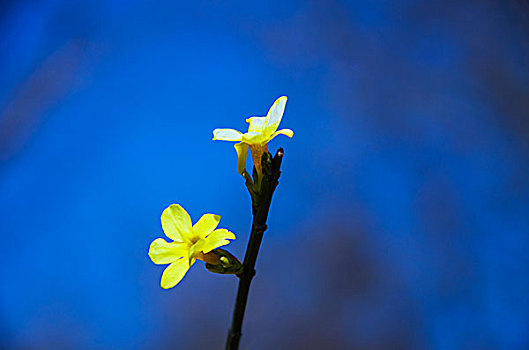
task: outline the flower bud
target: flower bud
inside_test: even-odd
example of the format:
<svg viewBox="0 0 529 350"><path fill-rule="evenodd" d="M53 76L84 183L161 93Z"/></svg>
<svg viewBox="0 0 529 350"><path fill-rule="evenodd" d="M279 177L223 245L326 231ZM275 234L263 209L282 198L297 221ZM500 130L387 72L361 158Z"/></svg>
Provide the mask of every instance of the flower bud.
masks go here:
<svg viewBox="0 0 529 350"><path fill-rule="evenodd" d="M205 266L210 272L222 274L238 274L242 272L243 265L237 258L227 251L222 249L216 249L205 255L210 255L207 262Z"/></svg>

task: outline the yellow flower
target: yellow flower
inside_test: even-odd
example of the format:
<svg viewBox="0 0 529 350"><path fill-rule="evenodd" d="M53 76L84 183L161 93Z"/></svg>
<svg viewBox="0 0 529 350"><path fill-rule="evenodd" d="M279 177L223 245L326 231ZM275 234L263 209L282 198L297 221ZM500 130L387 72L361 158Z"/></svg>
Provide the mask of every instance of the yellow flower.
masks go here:
<svg viewBox="0 0 529 350"><path fill-rule="evenodd" d="M238 173L243 174L245 170L246 160L249 146L251 151L254 164L258 173L261 174L261 158L263 153L267 151L267 143L277 135L282 134L291 138L294 134L292 130L288 129L284 129L277 131L282 118L287 100L287 96L280 96L271 107L266 117L252 117L245 120L249 123L248 132L244 134L236 130L230 129L215 129L213 132L213 140L236 141L241 141L234 145L238 156Z"/></svg>
<svg viewBox="0 0 529 350"><path fill-rule="evenodd" d="M179 204L172 204L163 211L161 218L162 226L163 230L167 237L173 240L173 242L168 242L161 238L156 239L151 243L149 251L149 256L155 264L170 264L164 271L161 280L161 287L166 289L171 288L178 284L195 261L197 259L213 264L218 263L214 254L209 254L212 250L230 243L229 239L235 239L235 235L231 232L225 229L216 229L220 219L220 215L210 214L205 214L193 225L187 212Z"/></svg>

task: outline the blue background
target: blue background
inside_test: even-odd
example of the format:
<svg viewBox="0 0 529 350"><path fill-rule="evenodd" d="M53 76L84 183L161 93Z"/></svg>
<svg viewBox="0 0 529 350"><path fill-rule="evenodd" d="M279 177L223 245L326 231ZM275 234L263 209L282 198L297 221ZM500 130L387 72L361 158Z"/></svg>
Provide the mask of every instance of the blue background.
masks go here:
<svg viewBox="0 0 529 350"><path fill-rule="evenodd" d="M151 241L163 235L159 220L162 210L171 203L181 203L195 221L205 212L222 214L221 224L239 237L228 249L242 259L251 222L250 201L237 170L233 143L210 140L216 127L246 128L245 117L265 114L275 99L284 93L289 99L281 127L295 130L293 140L280 135L269 146L272 151L284 146L283 174L273 202L243 328L242 349L529 349L529 5L524 1L343 1L333 0L252 2L240 1L47 1L3 1L0 6L0 286L0 342L3 348L23 349L154 348L202 349L223 347L235 297L237 278L210 274L198 262L176 289L162 290L159 285L163 267L154 265L146 255Z"/></svg>

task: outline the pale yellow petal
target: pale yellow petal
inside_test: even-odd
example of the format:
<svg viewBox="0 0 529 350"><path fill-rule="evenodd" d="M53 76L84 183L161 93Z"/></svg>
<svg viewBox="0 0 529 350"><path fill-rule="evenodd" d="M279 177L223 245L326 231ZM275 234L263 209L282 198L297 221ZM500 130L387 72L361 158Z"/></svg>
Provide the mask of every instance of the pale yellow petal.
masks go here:
<svg viewBox="0 0 529 350"><path fill-rule="evenodd" d="M266 142L266 138L263 133L257 132L253 131L255 132L249 132L243 135L242 138L242 142L250 144L261 144L265 142Z"/></svg>
<svg viewBox="0 0 529 350"><path fill-rule="evenodd" d="M193 225L193 232L201 238L203 238L213 231L217 226L221 218L221 215L209 214L204 214L198 221L198 222Z"/></svg>
<svg viewBox="0 0 529 350"><path fill-rule="evenodd" d="M149 256L155 264L168 264L173 262L179 259L188 254L188 248L187 244L178 242L173 242L169 243L162 238L158 238L151 243L149 251Z"/></svg>
<svg viewBox="0 0 529 350"><path fill-rule="evenodd" d="M215 129L213 132L213 140L235 141L241 141L243 133L233 129Z"/></svg>
<svg viewBox="0 0 529 350"><path fill-rule="evenodd" d="M246 119L246 122L249 123L248 132L257 132L262 133L264 127L266 122L266 117L253 117Z"/></svg>
<svg viewBox="0 0 529 350"><path fill-rule="evenodd" d="M248 145L244 143L238 143L234 145L238 156L238 171L240 175L244 172L245 168L248 150Z"/></svg>
<svg viewBox="0 0 529 350"><path fill-rule="evenodd" d="M266 117L266 124L264 128L263 132L265 136L270 137L278 128L284 113L285 108L287 100L287 96L280 96L274 103L270 109Z"/></svg>
<svg viewBox="0 0 529 350"><path fill-rule="evenodd" d="M205 241L204 242L201 248L203 253L205 254L216 248L226 245L230 243L229 239L235 239L235 235L231 232L226 229L218 229L214 231L201 241Z"/></svg>
<svg viewBox="0 0 529 350"><path fill-rule="evenodd" d="M292 130L288 129L282 129L273 133L269 140L271 140L277 136L281 134L284 135L289 136L287 137L292 138L294 134L294 132Z"/></svg>
<svg viewBox="0 0 529 350"><path fill-rule="evenodd" d="M175 241L190 243L194 236L192 228L192 223L190 218L187 212L180 205L176 204L172 204L167 208L163 212L161 218L162 225L164 232L167 236Z"/></svg>
<svg viewBox="0 0 529 350"><path fill-rule="evenodd" d="M203 248L205 243L204 239L201 239L198 241L190 247L188 258L189 260L190 265L192 260L196 259L197 255L201 252Z"/></svg>
<svg viewBox="0 0 529 350"><path fill-rule="evenodd" d="M177 285L182 279L190 267L187 257L184 257L170 264L164 271L162 275L161 282L161 287L165 289L171 288Z"/></svg>

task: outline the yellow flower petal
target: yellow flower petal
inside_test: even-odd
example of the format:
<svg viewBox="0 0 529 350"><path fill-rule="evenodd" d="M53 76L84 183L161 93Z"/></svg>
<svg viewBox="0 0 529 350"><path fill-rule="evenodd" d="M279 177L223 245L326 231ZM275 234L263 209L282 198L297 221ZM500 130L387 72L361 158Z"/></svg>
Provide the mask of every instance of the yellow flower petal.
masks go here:
<svg viewBox="0 0 529 350"><path fill-rule="evenodd" d="M241 141L243 133L233 129L215 129L213 132L213 140L235 141Z"/></svg>
<svg viewBox="0 0 529 350"><path fill-rule="evenodd" d="M266 117L253 117L246 119L246 122L249 123L248 132L257 132L262 133L264 127L266 122Z"/></svg>
<svg viewBox="0 0 529 350"><path fill-rule="evenodd" d="M175 242L168 243L163 238L158 238L151 243L149 251L149 256L155 264L168 264L173 262L179 259L188 254L188 247L185 243Z"/></svg>
<svg viewBox="0 0 529 350"><path fill-rule="evenodd" d="M197 255L201 252L203 248L205 243L204 239L200 239L197 243L193 244L190 248L188 257L189 261L189 265L190 264L195 260Z"/></svg>
<svg viewBox="0 0 529 350"><path fill-rule="evenodd" d="M284 135L289 136L287 137L292 138L294 133L291 129L282 129L273 133L269 140L271 140L277 136L281 134Z"/></svg>
<svg viewBox="0 0 529 350"><path fill-rule="evenodd" d="M167 208L163 211L161 218L162 225L164 232L167 236L175 241L184 242L190 244L194 236L192 228L192 223L190 218L188 214L180 205L176 204L172 204Z"/></svg>
<svg viewBox="0 0 529 350"><path fill-rule="evenodd" d="M165 289L171 288L178 284L182 279L190 267L187 257L184 257L170 264L164 271L162 275L161 282L161 287Z"/></svg>
<svg viewBox="0 0 529 350"><path fill-rule="evenodd" d="M216 228L221 218L221 216L213 214L204 214L198 221L198 222L193 225L193 232L201 238L205 237L210 233Z"/></svg>
<svg viewBox="0 0 529 350"><path fill-rule="evenodd" d="M280 96L274 103L271 107L266 117L266 124L264 128L263 132L266 137L270 137L278 128L284 113L285 108L287 100L287 96Z"/></svg>
<svg viewBox="0 0 529 350"><path fill-rule="evenodd" d="M249 132L243 135L242 138L242 142L250 144L260 144L266 142L266 138L263 133L252 131L254 132Z"/></svg>
<svg viewBox="0 0 529 350"><path fill-rule="evenodd" d="M238 156L238 170L239 174L243 174L243 173L245 169L246 162L248 150L248 145L244 143L238 143L234 145Z"/></svg>
<svg viewBox="0 0 529 350"><path fill-rule="evenodd" d="M226 229L218 229L214 231L201 241L204 241L202 248L202 252L205 254L216 248L229 244L231 242L227 239L235 239L235 235L231 232Z"/></svg>

